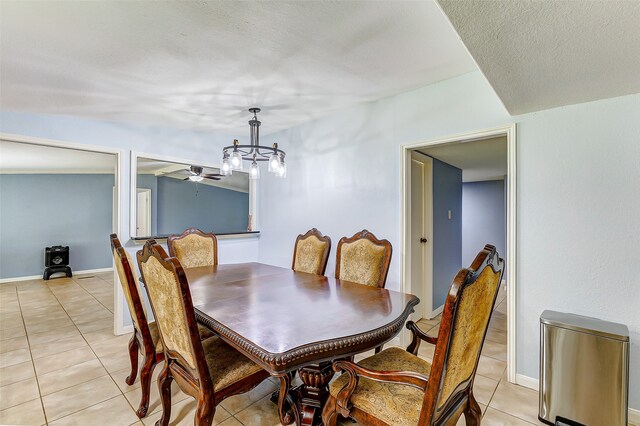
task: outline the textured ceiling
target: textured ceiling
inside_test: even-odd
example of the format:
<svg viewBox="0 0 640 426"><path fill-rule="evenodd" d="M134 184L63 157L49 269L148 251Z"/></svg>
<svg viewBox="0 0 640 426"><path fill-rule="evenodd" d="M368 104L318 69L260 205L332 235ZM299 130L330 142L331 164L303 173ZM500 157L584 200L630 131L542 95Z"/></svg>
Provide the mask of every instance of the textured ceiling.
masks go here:
<svg viewBox="0 0 640 426"><path fill-rule="evenodd" d="M512 115L640 92L640 1L580 1L570 0L536 1L525 0L503 1L437 0L487 79Z"/></svg>
<svg viewBox="0 0 640 426"><path fill-rule="evenodd" d="M503 179L507 172L507 144L506 137L493 138L462 143L453 143L420 150L419 151L430 156L460 169L463 171L463 182L468 182Z"/></svg>
<svg viewBox="0 0 640 426"><path fill-rule="evenodd" d="M5 110L78 116L105 120L168 125L206 130L247 131L248 107L262 106L263 132L267 133L292 126L342 108L392 95L478 69L435 1L333 2L329 1L279 2L222 2L44 1L1 1L0 6L1 79L2 91L0 106Z"/></svg>

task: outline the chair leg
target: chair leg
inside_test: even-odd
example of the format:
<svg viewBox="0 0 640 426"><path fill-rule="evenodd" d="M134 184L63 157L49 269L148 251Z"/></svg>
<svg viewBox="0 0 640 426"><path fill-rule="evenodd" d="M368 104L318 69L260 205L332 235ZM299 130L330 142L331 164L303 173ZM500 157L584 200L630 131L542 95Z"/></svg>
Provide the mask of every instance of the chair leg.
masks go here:
<svg viewBox="0 0 640 426"><path fill-rule="evenodd" d="M138 342L135 333L130 340L128 345L130 360L131 368L131 372L129 376L125 380L126 385L131 385L134 383L137 376L138 364Z"/></svg>
<svg viewBox="0 0 640 426"><path fill-rule="evenodd" d="M467 407L464 412L465 419L466 425L471 426L479 426L481 423L482 411L475 398L471 389L470 388L468 398Z"/></svg>
<svg viewBox="0 0 640 426"><path fill-rule="evenodd" d="M194 420L194 426L211 426L212 424L216 409L215 405L211 404L209 398L205 398L198 401L197 407Z"/></svg>
<svg viewBox="0 0 640 426"><path fill-rule="evenodd" d="M156 365L155 354L153 355L144 357L143 365L141 371L140 375L142 398L138 409L136 413L139 418L142 418L146 416L148 410L150 394L151 379L152 377L153 371Z"/></svg>
<svg viewBox="0 0 640 426"><path fill-rule="evenodd" d="M165 362L164 367L158 378L158 384L161 401L163 410L161 418L156 422L156 426L168 426L171 414L171 384L173 379L169 367L168 362Z"/></svg>
<svg viewBox="0 0 640 426"><path fill-rule="evenodd" d="M338 416L337 408L336 399L330 395L327 400L323 409L322 414L322 420L324 426L336 426L337 422L337 414Z"/></svg>

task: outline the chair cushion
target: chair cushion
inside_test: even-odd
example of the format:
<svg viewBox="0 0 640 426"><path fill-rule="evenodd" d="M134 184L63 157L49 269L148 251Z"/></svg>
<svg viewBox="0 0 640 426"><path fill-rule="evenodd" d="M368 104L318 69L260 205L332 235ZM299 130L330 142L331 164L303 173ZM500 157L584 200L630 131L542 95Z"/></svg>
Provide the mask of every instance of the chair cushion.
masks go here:
<svg viewBox="0 0 640 426"><path fill-rule="evenodd" d="M296 250L293 270L300 272L304 272L312 274L320 274L323 257L328 243L319 239L314 234L306 238L298 240Z"/></svg>
<svg viewBox="0 0 640 426"><path fill-rule="evenodd" d="M135 308L130 290L131 286L135 287L141 301L144 301L144 299L140 290L137 271L134 265L135 265L131 256L125 249L124 253L128 264L128 268L126 268L118 252L114 249L113 253L114 261L118 275L132 320L134 327L138 330L140 330L140 324L138 324L138 315L147 318L146 308L144 302L142 304L142 313L135 313ZM133 283L128 283L126 269L130 271L133 279Z"/></svg>
<svg viewBox="0 0 640 426"><path fill-rule="evenodd" d="M360 376L358 385L351 397L351 402L353 406L370 415L391 425L410 426L415 426L418 422L423 402L424 392L416 388L405 385L378 382ZM378 371L410 371L428 375L431 368L430 363L400 348L387 348L379 353L363 360L358 363L362 367ZM342 388L347 385L349 378L348 374L343 374L330 384L330 393L335 397Z"/></svg>
<svg viewBox="0 0 640 426"><path fill-rule="evenodd" d="M447 356L445 375L442 382L442 389L438 403L438 408L443 407L458 388L461 383L471 378L474 373L483 342L486 329L488 325L493 307L494 299L499 286L500 272L494 272L491 266L486 266L479 275L475 281L464 286L458 305Z"/></svg>
<svg viewBox="0 0 640 426"><path fill-rule="evenodd" d="M383 268L386 251L385 247L376 244L365 238L349 243L343 243L341 247L340 268L340 274L339 279L377 287Z"/></svg>
<svg viewBox="0 0 640 426"><path fill-rule="evenodd" d="M202 341L205 357L211 377L214 389L216 392L233 384L261 370L262 368L227 344L217 336L214 336Z"/></svg>
<svg viewBox="0 0 640 426"><path fill-rule="evenodd" d="M148 293L154 309L155 320L162 335L163 344L168 350L180 354L189 368L196 369L195 354L191 344L186 317L185 305L180 283L177 276L173 270L169 269L153 255L140 264L142 274L145 280ZM189 309L194 309L190 305Z"/></svg>
<svg viewBox="0 0 640 426"><path fill-rule="evenodd" d="M173 241L172 244L176 256L184 268L205 266L209 266L214 264L215 253L216 247L213 239L195 234L191 234Z"/></svg>
<svg viewBox="0 0 640 426"><path fill-rule="evenodd" d="M156 353L160 353L163 352L162 340L160 338L157 325L155 321L148 324L151 336L155 347ZM201 341L202 340L209 338L215 335L214 333L202 325L198 324L198 328Z"/></svg>

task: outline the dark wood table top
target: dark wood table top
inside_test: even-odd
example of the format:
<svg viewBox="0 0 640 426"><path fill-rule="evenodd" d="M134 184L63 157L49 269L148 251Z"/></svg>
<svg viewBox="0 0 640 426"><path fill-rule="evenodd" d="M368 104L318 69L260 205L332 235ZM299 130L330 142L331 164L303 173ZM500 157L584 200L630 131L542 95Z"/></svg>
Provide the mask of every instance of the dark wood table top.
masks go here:
<svg viewBox="0 0 640 426"><path fill-rule="evenodd" d="M413 295L342 281L332 278L296 272L289 269L256 263L243 263L185 269L197 318L231 344L252 358L273 374L294 370L305 364L329 360L369 350L391 339L398 333L419 300Z"/></svg>

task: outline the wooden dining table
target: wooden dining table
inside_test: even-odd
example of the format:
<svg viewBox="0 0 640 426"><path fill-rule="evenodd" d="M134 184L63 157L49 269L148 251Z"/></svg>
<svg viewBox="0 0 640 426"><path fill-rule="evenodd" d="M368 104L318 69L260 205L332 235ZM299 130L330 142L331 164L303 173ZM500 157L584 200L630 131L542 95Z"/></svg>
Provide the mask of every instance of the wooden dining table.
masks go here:
<svg viewBox="0 0 640 426"><path fill-rule="evenodd" d="M282 268L258 263L242 263L190 268L184 269L189 285L197 320L216 333L229 344L281 381L277 406L282 424L314 425L321 424L321 411L328 394L328 385L333 375L332 360L347 358L377 347L390 340L399 333L419 299L412 295ZM292 389L291 381L296 370L303 384Z"/></svg>

